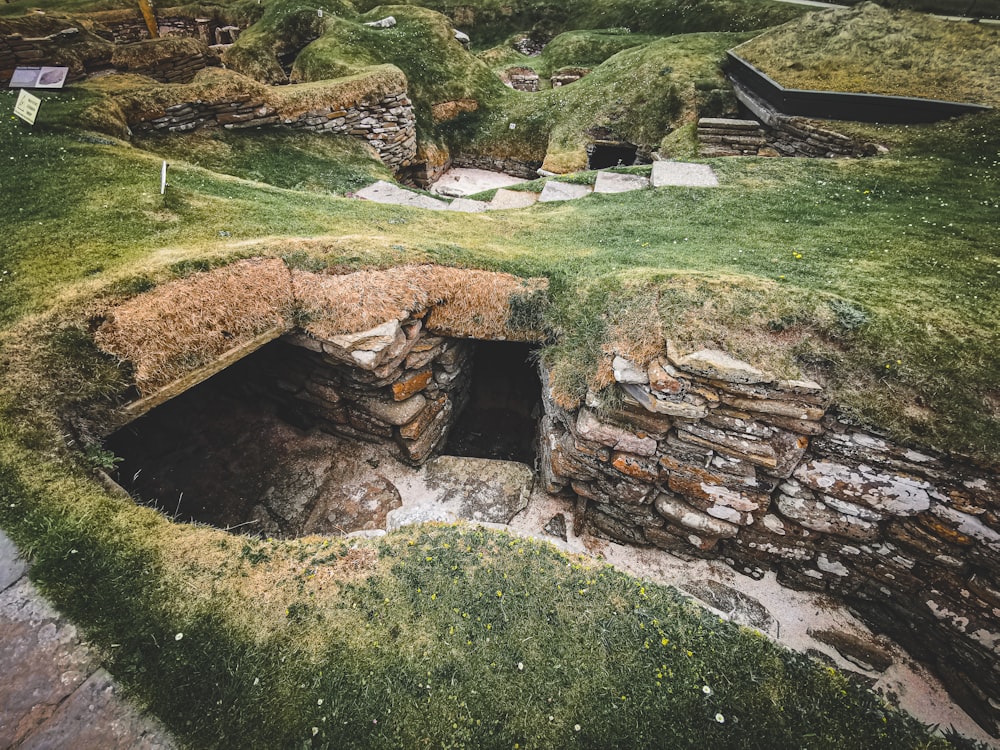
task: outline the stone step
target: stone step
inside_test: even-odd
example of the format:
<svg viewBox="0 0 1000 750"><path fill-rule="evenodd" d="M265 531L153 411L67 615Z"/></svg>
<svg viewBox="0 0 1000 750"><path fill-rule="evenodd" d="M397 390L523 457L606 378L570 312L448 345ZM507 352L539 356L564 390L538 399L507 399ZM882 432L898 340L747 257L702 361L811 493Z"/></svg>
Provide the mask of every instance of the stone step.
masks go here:
<svg viewBox="0 0 1000 750"><path fill-rule="evenodd" d="M538 199L538 202L551 202L573 200L584 197L592 192L591 186L560 182L549 180L545 185L541 194Z"/></svg>
<svg viewBox="0 0 1000 750"><path fill-rule="evenodd" d="M719 185L716 175L709 165L669 161L658 161L653 163L652 176L652 187L679 186L697 187L696 186L714 187Z"/></svg>

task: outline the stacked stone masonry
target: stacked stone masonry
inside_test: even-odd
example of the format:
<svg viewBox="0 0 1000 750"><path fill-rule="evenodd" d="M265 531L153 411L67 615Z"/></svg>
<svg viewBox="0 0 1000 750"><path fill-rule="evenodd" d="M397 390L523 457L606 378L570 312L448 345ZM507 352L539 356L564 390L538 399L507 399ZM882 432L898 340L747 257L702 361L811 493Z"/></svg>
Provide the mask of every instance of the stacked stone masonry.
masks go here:
<svg viewBox="0 0 1000 750"><path fill-rule="evenodd" d="M515 67L505 70L501 77L504 84L515 90L527 92L537 92L539 89L539 74L530 68L520 67Z"/></svg>
<svg viewBox="0 0 1000 750"><path fill-rule="evenodd" d="M524 161L506 158L492 157L488 155L478 155L460 154L453 157L452 166L457 167L482 169L497 172L501 172L524 179L533 180L538 178L538 170L543 166L541 161Z"/></svg>
<svg viewBox="0 0 1000 750"><path fill-rule="evenodd" d="M283 127L314 132L348 135L365 140L377 153L386 166L394 170L406 165L416 153L415 119L408 95L405 91L391 94L377 100L364 100L343 108L328 107L315 109L293 117L285 117L261 101L246 97L220 101L196 101L180 103L167 108L157 116L129 123L135 133L162 132L184 132L213 127L232 129L270 127Z"/></svg>
<svg viewBox="0 0 1000 750"><path fill-rule="evenodd" d="M576 529L627 544L656 546L678 554L721 558L742 573L759 579L770 568L789 587L829 592L846 601L875 628L893 636L919 658L934 665L958 702L993 735L1000 727L1000 480L995 473L896 445L828 413L821 386L809 381L782 381L717 351L701 351L686 356L664 355L642 365L616 356L613 367L621 406L603 411L592 395L577 411L563 410L547 395L541 434L541 470L548 492L570 492L577 502Z"/></svg>
<svg viewBox="0 0 1000 750"><path fill-rule="evenodd" d="M188 37L200 39L207 44L217 44L226 41L235 41L235 37L229 39L224 35L218 39L217 30L221 28L230 28L218 20L211 18L196 18L172 15L157 17L159 37ZM116 20L103 20L101 24L110 30L116 43L128 43L149 39L149 32L142 17L137 15L135 17Z"/></svg>
<svg viewBox="0 0 1000 750"><path fill-rule="evenodd" d="M7 81L13 75L15 68L22 66L62 65L64 59L60 52L59 40L53 37L27 38L20 34L0 35L0 77ZM70 68L66 81L70 82L82 79L87 71L79 65L71 65L67 62Z"/></svg>
<svg viewBox="0 0 1000 750"><path fill-rule="evenodd" d="M550 83L553 89L576 82L587 75L591 71L586 68L565 68L557 71L552 74L550 78Z"/></svg>
<svg viewBox="0 0 1000 750"><path fill-rule="evenodd" d="M80 33L73 27L62 32L41 38L26 38L20 34L0 35L0 77L9 79L18 66L65 65L69 67L67 82L78 81L93 73L114 70L144 75L164 83L185 83L191 81L199 70L220 64L218 58L205 47L203 52L176 54L167 53L150 65L143 67L115 66L113 45L92 49L87 57L66 56L62 46Z"/></svg>
<svg viewBox="0 0 1000 750"><path fill-rule="evenodd" d="M273 385L271 395L278 394L287 420L306 429L315 427L348 438L395 445L402 459L416 465L425 462L444 442L455 418L468 399L470 343L429 334L419 320L391 321L368 331L337 336L326 342L299 333L285 337L289 352L276 359L271 370Z"/></svg>
<svg viewBox="0 0 1000 750"><path fill-rule="evenodd" d="M769 126L752 119L701 118L698 123L697 132L701 156L743 156L747 155L817 157L858 157L875 155L876 149L872 144L862 143L827 128L819 122L799 117L776 115Z"/></svg>

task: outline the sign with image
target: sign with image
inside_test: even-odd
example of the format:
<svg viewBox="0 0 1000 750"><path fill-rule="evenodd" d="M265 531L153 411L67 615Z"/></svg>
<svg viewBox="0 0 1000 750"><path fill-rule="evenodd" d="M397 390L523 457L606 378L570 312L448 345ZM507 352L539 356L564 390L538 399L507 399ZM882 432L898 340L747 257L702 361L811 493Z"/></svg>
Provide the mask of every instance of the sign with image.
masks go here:
<svg viewBox="0 0 1000 750"><path fill-rule="evenodd" d="M9 84L9 88L63 88L69 71L69 67L47 66L24 66L16 68Z"/></svg>
<svg viewBox="0 0 1000 750"><path fill-rule="evenodd" d="M26 122L30 125L34 124L41 101L42 100L36 97L22 89L19 93L14 109L14 114L18 117Z"/></svg>

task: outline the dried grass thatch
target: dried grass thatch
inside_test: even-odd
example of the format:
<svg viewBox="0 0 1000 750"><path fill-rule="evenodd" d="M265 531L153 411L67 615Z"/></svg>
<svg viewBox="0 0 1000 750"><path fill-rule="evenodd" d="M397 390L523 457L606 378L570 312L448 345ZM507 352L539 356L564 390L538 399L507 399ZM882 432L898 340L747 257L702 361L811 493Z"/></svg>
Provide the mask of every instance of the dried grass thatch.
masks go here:
<svg viewBox="0 0 1000 750"><path fill-rule="evenodd" d="M510 274L426 265L362 271L338 276L289 269L279 259L254 259L169 282L109 310L94 339L101 349L134 364L136 385L144 396L203 368L272 329L292 330L295 320L306 320L301 329L318 339L329 339L339 334L367 330L393 319L426 318L426 326L436 334L474 339L536 341L544 337L538 323L540 306L546 298L547 279L521 279Z"/></svg>
<svg viewBox="0 0 1000 750"><path fill-rule="evenodd" d="M193 102L216 103L243 100L267 106L283 119L295 119L310 111L343 109L355 105L364 100L377 101L390 94L397 94L406 90L407 82L403 72L390 64L369 67L360 74L293 86L269 86L234 71L221 68L206 68L198 72L189 84L162 84L133 78L130 84L111 89L96 85L113 94L127 121L131 123L162 116L170 106ZM154 45L148 45L151 53L159 48Z"/></svg>
<svg viewBox="0 0 1000 750"><path fill-rule="evenodd" d="M527 308L536 296L547 289L547 279L525 279L502 273L426 265L397 267L385 270L362 271L338 276L327 276L298 271L293 274L294 293L306 320L304 331L319 339L329 339L338 334L367 330L390 320L422 316L429 310L426 321L427 328L439 334L456 337L495 340L539 340L544 336L538 326L523 323L514 313L521 300Z"/></svg>
<svg viewBox="0 0 1000 750"><path fill-rule="evenodd" d="M95 342L102 349L134 364L136 384L141 393L147 394L207 364L232 348L245 344L275 326L290 330L293 305L288 269L281 260L274 259L242 260L229 266L167 283L132 299L106 313L105 321L95 334Z"/></svg>

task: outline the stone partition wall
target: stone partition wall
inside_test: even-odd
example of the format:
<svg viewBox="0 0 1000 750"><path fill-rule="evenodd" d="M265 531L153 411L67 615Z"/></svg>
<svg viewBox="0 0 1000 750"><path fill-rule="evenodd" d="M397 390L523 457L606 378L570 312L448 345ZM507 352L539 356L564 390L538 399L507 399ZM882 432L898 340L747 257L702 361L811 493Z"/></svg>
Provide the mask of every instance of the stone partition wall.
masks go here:
<svg viewBox="0 0 1000 750"><path fill-rule="evenodd" d="M183 102L167 107L155 117L128 122L135 133L184 132L213 127L236 128L271 127L285 127L313 132L348 135L363 139L376 151L383 162L391 169L398 169L410 161L416 152L415 120L411 102L404 90L376 99L365 99L345 107L321 107L293 117L286 117L260 99L245 95L211 101L199 100Z"/></svg>
<svg viewBox="0 0 1000 750"><path fill-rule="evenodd" d="M266 394L283 404L282 417L303 429L315 428L348 438L395 445L402 459L417 466L428 460L445 441L453 422L468 400L470 343L427 333L420 320L392 321L370 330L321 340L302 334L289 334L282 339L287 346L280 356L272 356L265 369L273 385Z"/></svg>
<svg viewBox="0 0 1000 750"><path fill-rule="evenodd" d="M491 171L502 172L517 177L529 180L533 180L539 178L538 171L542 166L542 161L527 161L484 155L477 155L459 154L452 157L452 166L457 167L482 169Z"/></svg>
<svg viewBox="0 0 1000 750"><path fill-rule="evenodd" d="M873 156L878 151L873 144L860 142L826 127L823 123L799 117L775 116L769 127L754 119L702 118L698 121L697 135L700 146L699 154L706 157L751 155L774 156L824 157L828 158Z"/></svg>
<svg viewBox="0 0 1000 750"><path fill-rule="evenodd" d="M1000 480L995 473L901 446L858 428L828 412L822 387L811 381L781 381L721 352L706 350L683 356L671 354L641 365L616 356L613 369L621 405L602 411L594 398L576 410L563 410L547 395L541 442L541 471L549 492L568 491L577 499L576 528L625 544L657 546L675 553L719 558L755 579L771 568L781 582L796 588L828 592L843 600L876 629L890 634L919 658L934 665L958 702L991 733L997 735L1000 699Z"/></svg>

